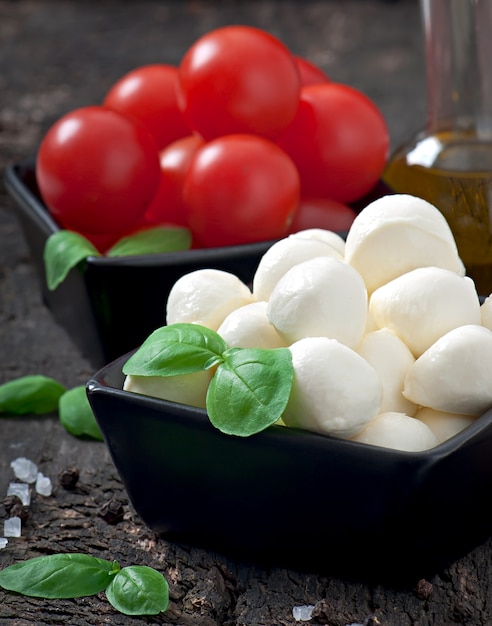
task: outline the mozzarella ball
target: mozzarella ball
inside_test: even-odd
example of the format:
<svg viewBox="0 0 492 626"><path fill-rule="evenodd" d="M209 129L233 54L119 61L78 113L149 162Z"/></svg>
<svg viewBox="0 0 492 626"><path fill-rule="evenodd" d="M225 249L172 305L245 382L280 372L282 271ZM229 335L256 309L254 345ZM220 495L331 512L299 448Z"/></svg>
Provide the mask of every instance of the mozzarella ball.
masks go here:
<svg viewBox="0 0 492 626"><path fill-rule="evenodd" d="M480 304L474 283L471 278L462 276L445 269L434 267L426 267L413 270L393 280L374 291L369 302L369 308L374 319L379 327L387 327L403 340L415 356L419 356L441 336L456 327L469 324L480 324Z"/></svg>
<svg viewBox="0 0 492 626"><path fill-rule="evenodd" d="M263 301L248 304L235 310L228 315L217 330L217 333L222 337L229 347L254 348L272 349L281 347L285 347L285 343L281 338L274 327L270 323L267 316L267 303Z"/></svg>
<svg viewBox="0 0 492 626"><path fill-rule="evenodd" d="M328 257L318 257L296 265L286 273L276 285L268 302L267 314L270 321L288 345L305 337L318 336L333 338L350 347L355 347L361 340L366 326L367 310L367 295L363 280L355 270L342 261Z"/></svg>
<svg viewBox="0 0 492 626"><path fill-rule="evenodd" d="M353 350L335 340L322 337L310 337L301 340L290 346L294 370L293 386L287 407L283 416L283 420L287 426L296 427L340 437L349 437L357 432L378 414L382 397L382 386L379 376L373 367Z"/></svg>
<svg viewBox="0 0 492 626"><path fill-rule="evenodd" d="M206 408L206 396L209 384L213 375L213 370L206 370L193 373L168 377L128 375L125 379L123 389L127 391L201 408Z"/></svg>
<svg viewBox="0 0 492 626"><path fill-rule="evenodd" d="M463 430L477 420L476 416L467 415L438 411L427 407L423 407L416 412L415 417L427 425L434 433L440 442L447 440Z"/></svg>
<svg viewBox="0 0 492 626"><path fill-rule="evenodd" d="M337 250L343 258L345 251L345 240L337 233L333 231L319 228L312 228L299 231L289 236L293 238L312 239L323 241L327 243Z"/></svg>
<svg viewBox="0 0 492 626"><path fill-rule="evenodd" d="M379 374L383 387L383 397L380 412L392 412L405 413L410 416L414 414L417 409L416 405L405 398L402 393L405 377L409 369L414 364L415 360L410 350L402 340L387 329L383 328L365 335L356 351L371 364Z"/></svg>
<svg viewBox="0 0 492 626"><path fill-rule="evenodd" d="M167 305L167 324L180 323L198 323L215 331L231 311L254 301L251 291L238 277L231 273L215 269L200 269L184 275L176 281L169 294Z"/></svg>
<svg viewBox="0 0 492 626"><path fill-rule="evenodd" d="M297 264L316 257L325 256L341 259L342 255L330 244L320 240L290 236L276 242L265 252L260 261L253 278L253 293L256 300L268 300L274 287L285 274L289 270Z"/></svg>
<svg viewBox="0 0 492 626"><path fill-rule="evenodd" d="M405 397L416 404L442 411L470 415L480 415L492 407L492 387L491 383L492 361L492 332L480 325L466 325L452 330L443 336L418 358L409 370L405 380L403 393Z"/></svg>
<svg viewBox="0 0 492 626"><path fill-rule="evenodd" d="M411 416L396 412L386 412L380 414L372 421L360 432L352 438L353 441L402 451L417 452L429 449L440 443L437 437L427 425Z"/></svg>
<svg viewBox="0 0 492 626"><path fill-rule="evenodd" d="M454 238L446 219L436 207L423 199L407 194L390 194L377 199L365 207L355 218L348 233L345 248L345 260L363 275L369 293L393 279L418 267L433 266L440 267L464 275L466 270L459 256Z"/></svg>

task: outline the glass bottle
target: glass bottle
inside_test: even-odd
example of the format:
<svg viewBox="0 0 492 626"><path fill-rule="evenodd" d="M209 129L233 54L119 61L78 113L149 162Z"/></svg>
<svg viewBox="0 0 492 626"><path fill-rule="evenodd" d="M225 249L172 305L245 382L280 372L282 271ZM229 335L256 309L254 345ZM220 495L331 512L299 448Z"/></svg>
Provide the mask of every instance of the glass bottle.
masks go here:
<svg viewBox="0 0 492 626"><path fill-rule="evenodd" d="M470 276L475 280L478 292L483 296L492 293L492 0L420 0L424 33L427 80L427 120L424 129L408 143L394 152L383 176L385 183L397 193L410 193L430 201L444 214L454 234L460 255Z"/></svg>

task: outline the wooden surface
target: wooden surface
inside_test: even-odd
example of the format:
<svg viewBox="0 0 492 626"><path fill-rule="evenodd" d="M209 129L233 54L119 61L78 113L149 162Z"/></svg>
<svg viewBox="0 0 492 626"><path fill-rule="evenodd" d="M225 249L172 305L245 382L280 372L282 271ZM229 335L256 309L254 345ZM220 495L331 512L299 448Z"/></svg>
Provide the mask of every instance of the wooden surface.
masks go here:
<svg viewBox="0 0 492 626"><path fill-rule="evenodd" d="M113 610L102 595L78 600L50 601L24 598L0 591L0 624L178 624L182 626L279 626L296 624L292 611L295 606L316 605L318 617L309 623L343 626L350 624L414 626L465 624L483 626L492 624L492 544L490 540L444 570L428 578L400 586L250 566L192 547L176 545L156 536L142 524L132 508L103 443L81 441L64 432L56 415L42 417L0 418L0 500L14 476L9 463L20 455L32 459L54 483L54 494L47 498L34 494L21 539L12 539L0 555L0 566L45 553L76 551L119 561L121 565L148 564L160 570L170 583L171 603L167 613L151 618L128 618ZM203 32L226 23L248 23L270 30L296 52L318 63L334 79L354 85L374 99L387 119L394 147L422 124L425 112L425 85L419 10L416 0L386 2L373 0L303 1L140 2L14 1L0 0L0 168L34 154L44 132L60 115L76 107L100 102L109 85L132 67L153 62L178 63L185 49ZM46 374L69 386L84 384L92 371L41 303L30 256L6 192L0 185L0 383L27 374ZM62 488L57 475L70 466L79 469L80 478L75 491ZM103 515L110 501L122 507L123 519L111 525ZM6 515L0 504L0 525Z"/></svg>

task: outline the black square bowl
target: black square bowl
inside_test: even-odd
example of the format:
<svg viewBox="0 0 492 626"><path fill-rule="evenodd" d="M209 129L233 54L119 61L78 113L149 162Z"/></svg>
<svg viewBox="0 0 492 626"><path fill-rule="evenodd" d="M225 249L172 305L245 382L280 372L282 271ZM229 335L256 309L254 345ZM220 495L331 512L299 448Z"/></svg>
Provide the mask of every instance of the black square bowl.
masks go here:
<svg viewBox="0 0 492 626"><path fill-rule="evenodd" d="M205 410L124 391L122 368L128 357L123 356L96 373L87 385L88 397L112 457L137 512L149 527L170 539L219 551L255 563L299 568L326 574L391 580L427 576L484 542L492 531L488 504L492 490L492 411L487 412L465 430L432 449L418 453L402 452L275 425L259 434L246 438L224 435L210 424Z"/></svg>
<svg viewBox="0 0 492 626"><path fill-rule="evenodd" d="M83 355L88 358L94 367L100 367L140 345L151 332L164 324L168 294L173 285L182 275L198 269L213 268L233 273L246 283L250 282L261 257L273 242L267 242L210 249L199 249L166 254L159 254L124 257L89 257L70 272L65 281L54 291L49 291L46 282L43 255L46 239L60 228L50 215L40 196L35 177L35 158L7 167L4 174L5 185L12 198L40 282L43 301L56 320L66 331Z"/></svg>

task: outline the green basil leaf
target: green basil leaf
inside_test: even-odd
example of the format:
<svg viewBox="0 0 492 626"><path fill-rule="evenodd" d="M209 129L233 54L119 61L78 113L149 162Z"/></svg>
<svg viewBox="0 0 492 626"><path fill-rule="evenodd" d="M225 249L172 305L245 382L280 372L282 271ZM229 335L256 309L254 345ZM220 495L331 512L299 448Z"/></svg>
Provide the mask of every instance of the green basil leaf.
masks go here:
<svg viewBox="0 0 492 626"><path fill-rule="evenodd" d="M28 596L47 598L73 598L94 595L106 589L115 574L114 563L84 554L56 554L33 558L26 561L9 566L0 571L0 586L7 590L16 592Z"/></svg>
<svg viewBox="0 0 492 626"><path fill-rule="evenodd" d="M169 591L168 584L164 576L152 568L145 566L131 566L122 568L115 576L106 590L106 595L111 605L120 612L127 615L154 615L167 610L169 602Z"/></svg>
<svg viewBox="0 0 492 626"><path fill-rule="evenodd" d="M90 256L101 256L93 244L80 234L67 230L59 230L49 236L46 242L44 250L44 260L48 290L54 290L64 281L70 270L76 266L81 261Z"/></svg>
<svg viewBox="0 0 492 626"><path fill-rule="evenodd" d="M148 337L137 351L128 359L123 368L123 374L128 375L153 376L172 376L191 373L209 369L222 361L222 354L227 348L225 341L214 331L197 324L177 323L157 329Z"/></svg>
<svg viewBox="0 0 492 626"><path fill-rule="evenodd" d="M207 410L210 420L214 426L224 433L239 436L248 436L258 433L276 422L284 412L290 395L293 379L293 367L290 349L282 348L268 350L244 348L245 349L229 349L223 354L224 362L218 367L210 384L207 395Z"/></svg>
<svg viewBox="0 0 492 626"><path fill-rule="evenodd" d="M71 434L78 437L87 437L101 441L103 437L95 418L87 397L85 386L78 386L64 393L59 400L59 417L60 421L66 430Z"/></svg>
<svg viewBox="0 0 492 626"><path fill-rule="evenodd" d="M66 392L65 387L52 378L40 375L33 375L18 378L0 385L0 412L18 415L34 414L38 415L53 412L57 410L60 397Z"/></svg>
<svg viewBox="0 0 492 626"><path fill-rule="evenodd" d="M125 237L120 240L105 253L109 257L167 253L181 251L189 249L191 245L191 234L188 229L180 227L158 227L140 231L131 236Z"/></svg>

